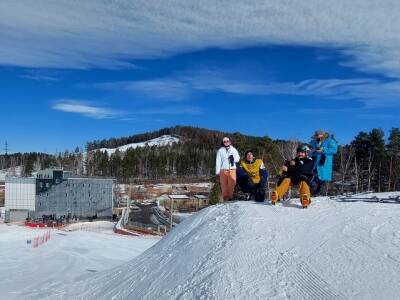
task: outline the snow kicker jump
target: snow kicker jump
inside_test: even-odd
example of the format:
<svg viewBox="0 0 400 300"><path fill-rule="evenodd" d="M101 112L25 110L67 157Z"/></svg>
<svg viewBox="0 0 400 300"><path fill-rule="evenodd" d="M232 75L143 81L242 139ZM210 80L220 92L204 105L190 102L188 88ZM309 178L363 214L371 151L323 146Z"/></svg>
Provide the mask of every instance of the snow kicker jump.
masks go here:
<svg viewBox="0 0 400 300"><path fill-rule="evenodd" d="M19 296L22 299L250 299L398 299L400 288L398 253L400 249L400 237L398 231L400 224L400 206L360 202L350 203L333 201L326 197L313 199L313 209L305 210L290 205L274 206L265 203L245 202L235 202L210 207L187 219L153 247L126 264L111 270L88 275L86 279L70 283L59 283L49 288L46 283L38 287L33 294ZM379 198L387 196L374 195Z"/></svg>

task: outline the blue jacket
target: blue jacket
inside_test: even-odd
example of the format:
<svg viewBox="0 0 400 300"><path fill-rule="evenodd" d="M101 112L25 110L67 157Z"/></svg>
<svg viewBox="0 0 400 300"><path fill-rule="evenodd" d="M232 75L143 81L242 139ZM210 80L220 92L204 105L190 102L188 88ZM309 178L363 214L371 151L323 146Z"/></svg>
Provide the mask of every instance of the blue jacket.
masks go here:
<svg viewBox="0 0 400 300"><path fill-rule="evenodd" d="M311 156L314 160L314 172L318 173L318 178L323 181L328 181L332 180L332 175L333 155L337 152L338 146L337 141L333 138L328 135L323 141L319 142L314 139L310 142L311 150ZM318 148L322 148L322 153L314 151Z"/></svg>

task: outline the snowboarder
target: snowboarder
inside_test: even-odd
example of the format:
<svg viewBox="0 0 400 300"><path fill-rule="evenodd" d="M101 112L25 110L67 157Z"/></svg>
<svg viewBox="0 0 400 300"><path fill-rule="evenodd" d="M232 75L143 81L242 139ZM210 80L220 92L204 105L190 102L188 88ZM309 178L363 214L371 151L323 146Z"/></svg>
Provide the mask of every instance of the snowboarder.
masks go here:
<svg viewBox="0 0 400 300"><path fill-rule="evenodd" d="M300 195L300 200L303 208L307 208L311 202L310 195L310 182L313 176L313 170L314 164L313 159L308 156L309 148L307 145L301 145L296 149L297 154L295 158L285 163L281 168L284 175L283 179L277 187L275 191L272 192L271 197L271 202L273 205L282 198L292 185L297 185Z"/></svg>
<svg viewBox="0 0 400 300"><path fill-rule="evenodd" d="M240 157L238 151L231 145L231 141L228 137L224 137L222 141L222 147L218 150L216 158L216 175L219 175L220 179L221 188L224 201L228 200L232 200L235 186L236 186L236 163L239 163Z"/></svg>
<svg viewBox="0 0 400 300"><path fill-rule="evenodd" d="M313 192L314 196L322 194L325 195L327 194L327 182L332 180L332 172L333 156L337 151L338 146L337 142L332 135L330 135L322 130L317 130L314 135L310 143L311 149L310 154L314 161L314 171L316 186L315 190Z"/></svg>
<svg viewBox="0 0 400 300"><path fill-rule="evenodd" d="M255 201L262 202L265 200L265 185L267 181L268 175L267 171L262 160L260 159L255 159L252 149L245 152L245 158L240 161L240 165L237 171L237 178L238 184L242 191L249 194L250 198L254 198Z"/></svg>

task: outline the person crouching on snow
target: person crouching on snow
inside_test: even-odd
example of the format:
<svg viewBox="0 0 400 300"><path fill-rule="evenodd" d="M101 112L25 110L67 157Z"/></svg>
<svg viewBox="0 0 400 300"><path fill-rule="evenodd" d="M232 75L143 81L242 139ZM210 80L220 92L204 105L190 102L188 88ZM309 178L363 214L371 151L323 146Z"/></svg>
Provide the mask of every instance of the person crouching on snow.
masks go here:
<svg viewBox="0 0 400 300"><path fill-rule="evenodd" d="M219 175L221 188L224 201L232 200L236 183L236 163L239 162L240 158L238 151L231 145L231 141L228 137L224 137L222 143L222 147L218 150L216 158L216 175Z"/></svg>
<svg viewBox="0 0 400 300"><path fill-rule="evenodd" d="M271 202L273 205L282 198L292 185L297 185L300 195L300 200L303 208L307 208L311 202L310 195L310 182L313 176L313 172L314 164L313 159L308 156L309 149L307 145L303 145L298 147L296 151L297 153L296 157L292 160L288 161L281 169L285 175L283 179L277 187L275 191L272 192L271 197Z"/></svg>
<svg viewBox="0 0 400 300"><path fill-rule="evenodd" d="M260 159L255 159L253 151L249 150L245 152L245 158L240 161L240 165L237 171L237 178L238 184L241 189L244 193L248 193L251 198L258 202L263 202L265 199L265 186L267 181L268 175L267 171L262 160Z"/></svg>

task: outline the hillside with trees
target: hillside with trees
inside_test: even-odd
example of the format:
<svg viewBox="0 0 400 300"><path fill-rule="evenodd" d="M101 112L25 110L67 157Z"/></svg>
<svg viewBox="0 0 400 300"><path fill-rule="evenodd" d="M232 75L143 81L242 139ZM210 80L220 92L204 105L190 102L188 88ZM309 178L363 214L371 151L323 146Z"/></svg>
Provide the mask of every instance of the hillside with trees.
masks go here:
<svg viewBox="0 0 400 300"><path fill-rule="evenodd" d="M215 161L215 155L223 137L228 135L241 154L248 149L252 149L264 160L273 182L277 175L279 166L287 159L292 158L299 141L273 140L268 137L258 137L246 135L239 133L230 133L200 128L185 126L177 126L152 132L124 137L105 140L88 142L86 146L86 151L76 148L74 152L67 151L53 155L41 153L18 153L0 156L0 169L22 165L24 175L30 175L32 171L53 166L59 166L72 171L77 175L83 176L100 176L116 178L120 182L126 182L152 180L162 181L186 178L208 180L214 175ZM354 191L360 192L369 190L380 191L391 191L400 189L400 128L393 128L386 140L382 129L373 129L369 132L360 132L349 144L340 146L334 160L334 188L337 192ZM125 152L117 151L111 155L95 149L104 148L114 148L132 143L144 142L163 135L171 135L179 137L180 142L166 146L140 147L133 149L129 149Z"/></svg>

